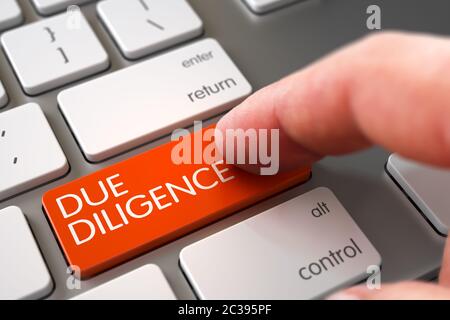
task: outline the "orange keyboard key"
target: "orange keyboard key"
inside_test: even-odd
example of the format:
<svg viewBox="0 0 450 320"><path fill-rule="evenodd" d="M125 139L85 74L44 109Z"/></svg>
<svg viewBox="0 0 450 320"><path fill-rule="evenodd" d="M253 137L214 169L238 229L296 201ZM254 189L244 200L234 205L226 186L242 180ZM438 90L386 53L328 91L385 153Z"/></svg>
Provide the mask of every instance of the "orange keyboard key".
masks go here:
<svg viewBox="0 0 450 320"><path fill-rule="evenodd" d="M171 142L47 192L43 197L43 206L69 264L79 268L82 278L87 278L177 238L292 186L307 180L310 175L310 168L302 168L293 172L280 174L273 176L256 176L219 161L213 164L187 164L176 165L171 160L172 149L178 142Z"/></svg>

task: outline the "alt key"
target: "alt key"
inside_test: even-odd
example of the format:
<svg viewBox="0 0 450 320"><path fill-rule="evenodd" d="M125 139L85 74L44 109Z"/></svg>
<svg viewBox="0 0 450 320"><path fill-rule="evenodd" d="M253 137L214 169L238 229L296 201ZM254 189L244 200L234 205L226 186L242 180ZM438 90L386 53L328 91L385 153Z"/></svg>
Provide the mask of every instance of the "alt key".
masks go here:
<svg viewBox="0 0 450 320"><path fill-rule="evenodd" d="M180 255L180 262L183 270L198 296L203 299L312 299L321 298L343 287L355 284L369 277L377 276L381 260L380 255L330 190L326 188L318 188L310 192L300 196L189 246L183 249Z"/></svg>

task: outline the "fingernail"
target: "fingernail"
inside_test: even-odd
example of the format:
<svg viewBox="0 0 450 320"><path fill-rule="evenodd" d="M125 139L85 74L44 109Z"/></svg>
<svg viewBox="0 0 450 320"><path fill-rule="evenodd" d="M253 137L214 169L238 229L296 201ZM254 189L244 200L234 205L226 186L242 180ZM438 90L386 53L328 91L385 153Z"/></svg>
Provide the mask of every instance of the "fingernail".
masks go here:
<svg viewBox="0 0 450 320"><path fill-rule="evenodd" d="M344 292L337 292L327 297L326 300L360 300L360 298L356 295L350 293Z"/></svg>

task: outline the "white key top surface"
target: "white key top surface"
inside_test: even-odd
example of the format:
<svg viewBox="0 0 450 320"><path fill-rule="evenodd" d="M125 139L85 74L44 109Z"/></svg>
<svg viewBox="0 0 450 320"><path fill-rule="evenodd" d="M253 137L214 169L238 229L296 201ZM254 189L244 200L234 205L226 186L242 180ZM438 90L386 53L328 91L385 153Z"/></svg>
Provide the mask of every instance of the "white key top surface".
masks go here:
<svg viewBox="0 0 450 320"><path fill-rule="evenodd" d="M99 72L105 69L109 66L108 56L87 21L81 13L79 23L76 28L69 22L65 13L49 18L9 31L2 35L1 41L5 51L26 93L36 95Z"/></svg>
<svg viewBox="0 0 450 320"><path fill-rule="evenodd" d="M206 39L119 71L63 91L58 96L59 105L87 159L91 161L100 161L169 133L174 129L191 125L193 120L202 120L230 109L251 92L251 86L217 42L212 39Z"/></svg>
<svg viewBox="0 0 450 320"><path fill-rule="evenodd" d="M88 291L73 298L73 300L175 300L176 298L166 279L158 266L149 264L141 267L104 284Z"/></svg>
<svg viewBox="0 0 450 320"><path fill-rule="evenodd" d="M93 0L32 0L33 3L35 7L39 13L44 15L48 15L61 11L66 10L67 7L71 5L80 5L88 2Z"/></svg>
<svg viewBox="0 0 450 320"><path fill-rule="evenodd" d="M53 283L43 258L25 217L20 209L16 207L8 207L0 211L0 300L31 299L37 299L42 298L49 294L53 287Z"/></svg>
<svg viewBox="0 0 450 320"><path fill-rule="evenodd" d="M448 196L448 190L450 186L450 170L428 166L403 158L398 155L394 154L389 157L386 168L389 173L438 231L442 234L447 235L450 225L450 199Z"/></svg>
<svg viewBox="0 0 450 320"><path fill-rule="evenodd" d="M352 285L368 277L367 267L381 265L381 257L331 191L325 188L318 188L191 245L183 249L180 254L180 265L199 297L203 299L311 299L321 297L344 286Z"/></svg>
<svg viewBox="0 0 450 320"><path fill-rule="evenodd" d="M250 9L256 13L265 13L281 7L291 3L301 1L299 0L244 0L250 8Z"/></svg>
<svg viewBox="0 0 450 320"><path fill-rule="evenodd" d="M198 36L202 33L202 22L190 6L185 0L107 0L99 3L98 8L99 15L121 50L125 57L132 59L140 58L146 55Z"/></svg>
<svg viewBox="0 0 450 320"><path fill-rule="evenodd" d="M5 90L3 85L1 81L0 82L0 108L4 107L8 102L8 97Z"/></svg>
<svg viewBox="0 0 450 320"><path fill-rule="evenodd" d="M65 156L61 148L40 107L36 103L31 103L0 113L0 200L4 199L62 176L68 171L69 166Z"/></svg>
<svg viewBox="0 0 450 320"><path fill-rule="evenodd" d="M16 0L0 0L0 31L13 27L19 24L23 21L23 18L21 10Z"/></svg>

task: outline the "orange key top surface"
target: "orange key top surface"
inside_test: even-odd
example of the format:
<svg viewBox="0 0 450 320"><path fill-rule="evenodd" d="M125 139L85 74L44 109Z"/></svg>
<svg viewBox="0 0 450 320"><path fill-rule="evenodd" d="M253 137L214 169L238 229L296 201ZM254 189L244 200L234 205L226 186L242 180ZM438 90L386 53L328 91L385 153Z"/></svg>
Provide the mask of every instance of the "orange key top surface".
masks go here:
<svg viewBox="0 0 450 320"><path fill-rule="evenodd" d="M43 206L68 262L72 266L79 268L82 278L87 278L168 242L292 186L305 181L310 177L310 168L302 168L293 172L278 174L274 176L255 176L220 161L210 164L173 164L171 156L173 147L179 142L171 142L47 192L43 197ZM202 139L201 132L189 135ZM208 147L208 142L203 144L203 151ZM194 145L195 138L189 142Z"/></svg>

